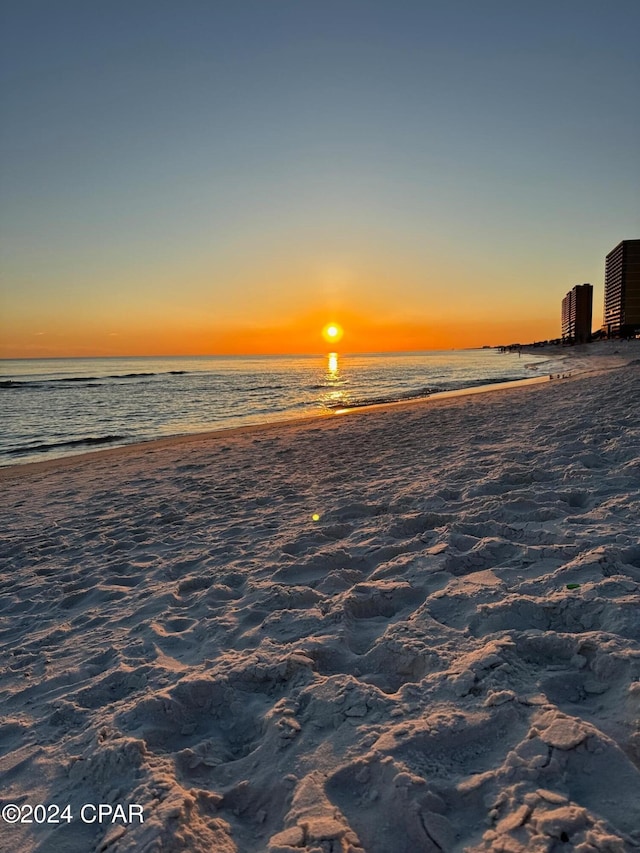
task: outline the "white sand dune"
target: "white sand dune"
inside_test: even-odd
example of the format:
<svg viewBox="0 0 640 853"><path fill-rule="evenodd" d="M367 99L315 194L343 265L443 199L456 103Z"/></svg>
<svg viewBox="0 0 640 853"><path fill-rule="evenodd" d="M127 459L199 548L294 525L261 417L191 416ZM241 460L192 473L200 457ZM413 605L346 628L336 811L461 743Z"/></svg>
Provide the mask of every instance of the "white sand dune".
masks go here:
<svg viewBox="0 0 640 853"><path fill-rule="evenodd" d="M71 804L74 820L56 825L3 825L0 850L36 853L168 853L172 851L271 853L415 853L419 851L626 851L640 847L640 367L637 362L571 379L275 427L149 444L1 471L2 501L0 796L3 804ZM142 804L145 822L83 823L77 816L83 803Z"/></svg>

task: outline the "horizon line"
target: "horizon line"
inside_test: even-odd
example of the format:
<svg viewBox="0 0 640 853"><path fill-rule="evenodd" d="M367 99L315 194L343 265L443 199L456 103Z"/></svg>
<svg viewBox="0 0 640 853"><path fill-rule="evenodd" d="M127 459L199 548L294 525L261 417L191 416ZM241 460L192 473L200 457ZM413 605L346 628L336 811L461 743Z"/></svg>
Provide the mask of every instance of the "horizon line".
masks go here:
<svg viewBox="0 0 640 853"><path fill-rule="evenodd" d="M207 353L173 354L161 353L117 355L59 355L37 356L0 356L0 361L40 360L85 359L126 359L159 358L265 358L292 358L325 356L329 354L336 354L340 356L406 355L436 352L448 352L479 351L491 349L498 349L508 346L517 346L518 344L499 344L470 347L453 347L426 349L402 350L374 350L360 351L320 350L312 352L280 353ZM529 346L528 343L520 346Z"/></svg>

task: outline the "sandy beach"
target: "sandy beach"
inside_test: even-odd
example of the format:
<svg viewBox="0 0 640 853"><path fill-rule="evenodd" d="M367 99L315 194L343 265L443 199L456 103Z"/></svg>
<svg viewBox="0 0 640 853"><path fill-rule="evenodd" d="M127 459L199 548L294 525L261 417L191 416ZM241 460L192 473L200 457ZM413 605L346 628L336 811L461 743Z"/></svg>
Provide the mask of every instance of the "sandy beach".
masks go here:
<svg viewBox="0 0 640 853"><path fill-rule="evenodd" d="M29 853L179 853L396 853L476 851L614 853L640 849L640 341L572 351L563 378L511 389L362 411L303 422L157 442L1 470L0 797L4 808L0 850Z"/></svg>

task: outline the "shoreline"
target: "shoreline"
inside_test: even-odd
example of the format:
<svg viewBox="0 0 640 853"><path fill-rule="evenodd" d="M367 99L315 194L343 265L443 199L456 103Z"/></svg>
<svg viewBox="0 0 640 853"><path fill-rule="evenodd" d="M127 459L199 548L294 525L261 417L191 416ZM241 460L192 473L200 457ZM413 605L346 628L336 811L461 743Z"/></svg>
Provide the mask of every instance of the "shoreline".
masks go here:
<svg viewBox="0 0 640 853"><path fill-rule="evenodd" d="M511 391L520 388L546 383L555 377L546 374L542 375L496 383L490 383L448 391L436 392L428 396L407 400L390 401L354 407L346 407L316 414L219 429L173 435L91 450L83 450L47 459L18 462L0 466L0 481L12 479L12 474L28 471L39 472L75 462L81 464L90 459L98 459L104 456L116 456L121 453L129 454L150 449L168 448L187 444L226 439L263 430L267 431L307 425L349 415L364 414L374 411L427 405L434 402L481 394ZM607 371L625 363L623 358L592 369L596 372ZM579 367L571 376L559 377L565 379L586 375L590 372L584 367Z"/></svg>
<svg viewBox="0 0 640 853"><path fill-rule="evenodd" d="M570 378L561 374L563 365L570 367L570 373L583 375L624 364L631 354L640 354L638 342L611 341L573 347L547 347L542 354L540 348L528 347L521 351L526 355L545 356L547 360L532 366L532 373L548 365L552 371L515 380L469 386L453 390L435 392L427 396L411 399L380 402L291 417L287 417L238 426L226 427L186 433L179 433L142 440L135 440L110 446L79 448L70 452L22 461L14 461L0 464L0 481L11 477L7 472L18 470L38 470L37 466L48 466L105 454L110 454L131 448L142 448L153 445L163 446L195 440L214 440L217 435L230 436L247 431L287 427L291 425L307 423L361 411L366 412L380 408L424 405L433 401L452 399L462 396L508 390L544 382L550 379Z"/></svg>
<svg viewBox="0 0 640 853"><path fill-rule="evenodd" d="M10 473L20 471L40 471L75 461L82 463L89 459L107 456L116 456L121 452L127 454L177 446L233 438L258 432L300 427L349 415L365 414L372 411L425 405L432 401L462 397L475 394L509 390L547 382L550 377L544 376L484 385L450 391L438 392L431 395L410 400L392 401L354 407L347 407L309 415L205 431L179 434L128 443L111 447L80 451L47 459L16 463L0 466L0 481Z"/></svg>

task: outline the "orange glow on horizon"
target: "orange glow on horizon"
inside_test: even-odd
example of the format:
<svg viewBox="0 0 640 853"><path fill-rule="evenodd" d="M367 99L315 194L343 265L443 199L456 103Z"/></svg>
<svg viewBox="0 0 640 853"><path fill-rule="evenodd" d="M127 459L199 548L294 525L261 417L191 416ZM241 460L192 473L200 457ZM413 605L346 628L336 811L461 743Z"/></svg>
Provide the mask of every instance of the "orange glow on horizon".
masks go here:
<svg viewBox="0 0 640 853"><path fill-rule="evenodd" d="M282 317L276 323L265 318L265 323L220 322L191 314L163 316L160 309L153 318L136 314L107 317L86 314L79 322L63 315L55 317L34 311L31 315L11 324L0 319L0 358L167 356L326 354L328 350L342 353L400 352L457 349L550 339L558 336L556 317L523 317L516 321L479 318L472 320L453 320L448 317L431 317L429 322L411 321L390 316L380 319L380 312L368 316L356 313L340 306L340 321L327 322L326 307ZM344 332L340 345L338 335L320 335L318 331L332 326Z"/></svg>
<svg viewBox="0 0 640 853"><path fill-rule="evenodd" d="M203 260L184 272L176 265L158 272L153 266L116 279L117 287L106 277L83 300L78 300L79 285L55 279L49 291L33 288L3 304L0 313L0 358L216 355L256 355L397 352L469 348L556 338L560 332L555 303L539 297L535 305L529 304L530 288L520 295L511 291L497 303L483 280L464 285L469 273L464 264L430 257L427 269L421 259L359 245L326 261L302 247L288 246L281 254L265 252L257 259L231 256L218 268ZM490 282L499 296L503 282Z"/></svg>

